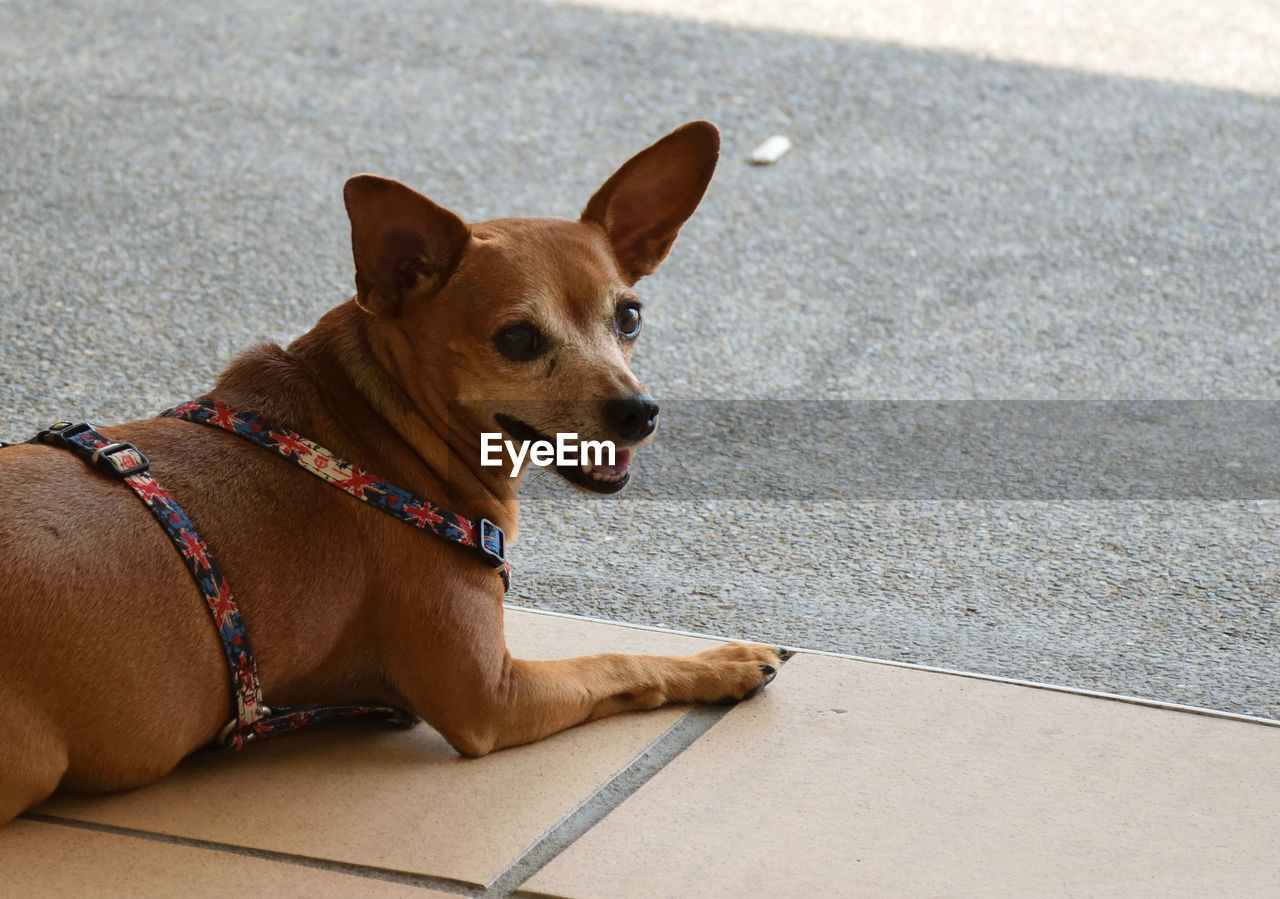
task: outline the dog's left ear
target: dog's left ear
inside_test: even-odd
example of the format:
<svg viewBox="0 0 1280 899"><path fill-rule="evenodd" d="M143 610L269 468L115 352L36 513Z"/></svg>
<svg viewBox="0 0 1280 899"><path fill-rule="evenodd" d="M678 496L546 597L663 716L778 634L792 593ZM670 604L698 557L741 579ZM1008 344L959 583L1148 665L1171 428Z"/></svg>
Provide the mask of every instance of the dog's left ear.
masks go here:
<svg viewBox="0 0 1280 899"><path fill-rule="evenodd" d="M631 283L653 272L667 255L681 227L698 206L715 169L719 151L719 132L710 122L696 121L682 126L631 158L594 194L581 215L581 221L600 225L607 235L623 275Z"/></svg>
<svg viewBox="0 0 1280 899"><path fill-rule="evenodd" d="M390 318L398 315L407 301L432 295L444 285L456 267L470 236L469 228L458 216L396 181L368 174L351 177L344 186L344 201L350 218L358 304L367 311Z"/></svg>

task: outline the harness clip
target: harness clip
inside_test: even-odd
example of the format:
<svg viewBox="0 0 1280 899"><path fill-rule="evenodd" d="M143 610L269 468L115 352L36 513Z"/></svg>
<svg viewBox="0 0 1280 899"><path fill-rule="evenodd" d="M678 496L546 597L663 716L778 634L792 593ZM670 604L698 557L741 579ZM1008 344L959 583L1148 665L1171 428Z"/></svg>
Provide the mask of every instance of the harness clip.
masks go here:
<svg viewBox="0 0 1280 899"><path fill-rule="evenodd" d="M506 564L505 547L505 535L502 529L486 518L481 518L478 524L479 538L479 550L494 568L504 568Z"/></svg>
<svg viewBox="0 0 1280 899"><path fill-rule="evenodd" d="M92 430L92 425L87 422L74 423L65 421L60 421L37 433L35 440L42 443L66 446L70 445L72 438L87 431Z"/></svg>
<svg viewBox="0 0 1280 899"><path fill-rule="evenodd" d="M113 443L93 451L89 461L99 469L109 474L124 478L147 471L150 466L149 459L131 443Z"/></svg>

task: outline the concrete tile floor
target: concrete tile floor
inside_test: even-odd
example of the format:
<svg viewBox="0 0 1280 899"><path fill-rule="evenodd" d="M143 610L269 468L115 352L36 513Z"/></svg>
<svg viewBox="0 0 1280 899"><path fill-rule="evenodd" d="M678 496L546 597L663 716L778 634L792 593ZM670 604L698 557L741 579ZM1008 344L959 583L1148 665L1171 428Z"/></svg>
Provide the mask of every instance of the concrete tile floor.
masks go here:
<svg viewBox="0 0 1280 899"><path fill-rule="evenodd" d="M803 654L788 662L778 689L734 710L614 812L529 881L528 890L558 896L749 896L768 883L771 894L801 896L1280 895L1280 729L969 678Z"/></svg>
<svg viewBox="0 0 1280 899"><path fill-rule="evenodd" d="M108 897L225 895L251 891L258 895L367 896L397 896L403 891L396 885L342 873L245 855L231 856L219 851L45 822L18 819L0 834L0 896L81 896ZM427 897L449 895L424 889L414 894Z"/></svg>
<svg viewBox="0 0 1280 899"><path fill-rule="evenodd" d="M676 708L599 722L476 762L458 759L428 727L396 732L358 724L335 725L257 745L236 756L199 755L158 784L127 793L93 797L58 796L0 833L0 895L214 895L233 883L284 895L432 895L674 896L813 895L1277 895L1280 882L1280 727L848 658L800 653L761 697L730 710ZM703 647L708 639L511 609L508 616L512 650L530 657L598 651L687 652Z"/></svg>

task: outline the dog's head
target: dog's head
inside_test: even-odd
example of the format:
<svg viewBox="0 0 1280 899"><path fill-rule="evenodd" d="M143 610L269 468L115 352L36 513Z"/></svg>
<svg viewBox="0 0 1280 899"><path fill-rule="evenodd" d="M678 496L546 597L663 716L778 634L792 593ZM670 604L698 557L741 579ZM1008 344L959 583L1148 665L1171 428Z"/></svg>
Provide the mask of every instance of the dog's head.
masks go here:
<svg viewBox="0 0 1280 899"><path fill-rule="evenodd" d="M706 121L686 124L633 157L595 192L578 221L548 218L503 219L467 225L459 217L399 183L366 174L349 179L343 193L352 225L358 305L375 318L376 350L422 414L450 432L450 440L474 445L470 458L480 458L480 433L500 430L516 441L555 441L558 435L576 434L579 441L611 441L616 448L613 464L555 465L555 470L576 486L605 494L626 485L633 450L657 428L658 406L627 367L642 324L642 303L633 286L663 262L680 228L699 203L714 171L719 149L718 131Z"/></svg>

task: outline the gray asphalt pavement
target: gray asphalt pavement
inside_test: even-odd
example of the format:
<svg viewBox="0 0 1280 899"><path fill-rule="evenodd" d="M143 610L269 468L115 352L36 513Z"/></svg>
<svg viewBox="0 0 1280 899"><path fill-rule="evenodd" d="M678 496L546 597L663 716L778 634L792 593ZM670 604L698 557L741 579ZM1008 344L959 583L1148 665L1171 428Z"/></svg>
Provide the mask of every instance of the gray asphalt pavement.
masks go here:
<svg viewBox="0 0 1280 899"><path fill-rule="evenodd" d="M347 175L367 170L400 179L470 219L526 214L576 215L593 189L633 152L687 119L708 118L722 127L725 156L705 201L660 273L642 284L648 316L635 367L663 403L826 400L1280 400L1280 80L1274 3L1176 3L1198 25L1160 37L1168 22L1111 20L1108 41L1093 46L1087 27L1046 32L1018 49L1035 16L1008 19L999 46L942 40L950 4L901 4L926 35L859 36L847 3L841 28L823 29L824 3L803 3L788 26L734 24L733 10L769 9L764 3L706 3L703 20L529 0L193 4L8 0L0 13L0 435L15 440L62 416L108 423L146 416L203 390L239 349L264 340L288 341L352 292L352 269L340 188ZM749 467L738 490L686 497L668 482L657 495L593 499L536 478L524 505L514 604L1016 677L1280 718L1280 500L1269 490L1221 497L860 498L785 500L752 493ZM790 136L795 148L772 167L748 166L749 151L774 132ZM1259 54L1213 53L1241 34ZM995 34L1001 8L1026 5L985 3L982 12ZM1162 40L1163 63L1142 55ZM752 427L733 438L750 448Z"/></svg>

